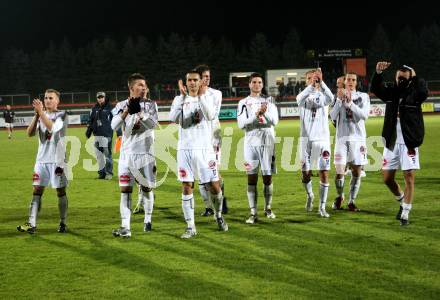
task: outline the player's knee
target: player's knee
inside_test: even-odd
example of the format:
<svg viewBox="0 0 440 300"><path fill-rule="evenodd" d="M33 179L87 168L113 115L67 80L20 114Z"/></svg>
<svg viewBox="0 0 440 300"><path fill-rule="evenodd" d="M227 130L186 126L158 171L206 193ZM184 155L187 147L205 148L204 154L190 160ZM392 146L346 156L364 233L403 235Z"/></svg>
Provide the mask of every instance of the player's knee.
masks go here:
<svg viewBox="0 0 440 300"><path fill-rule="evenodd" d="M248 175L248 185L257 185L258 179L258 175L256 174L251 174L253 175Z"/></svg>
<svg viewBox="0 0 440 300"><path fill-rule="evenodd" d="M389 186L393 185L394 181L394 178L390 176L386 175L384 175L383 178L383 182L388 186Z"/></svg>
<svg viewBox="0 0 440 300"><path fill-rule="evenodd" d="M183 194L188 195L192 194L193 187L193 183L187 182L183 182L182 186L182 190Z"/></svg>
<svg viewBox="0 0 440 300"><path fill-rule="evenodd" d="M272 184L272 177L270 176L263 176L263 181L264 185L268 185Z"/></svg>
<svg viewBox="0 0 440 300"><path fill-rule="evenodd" d="M57 188L57 195L58 197L62 197L66 195L66 191L65 188Z"/></svg>
<svg viewBox="0 0 440 300"><path fill-rule="evenodd" d="M339 180L344 178L344 174L336 174L336 179Z"/></svg>
<svg viewBox="0 0 440 300"><path fill-rule="evenodd" d="M305 183L306 183L310 182L311 178L311 176L310 172L303 172L302 175L302 182Z"/></svg>
<svg viewBox="0 0 440 300"><path fill-rule="evenodd" d="M414 175L412 171L408 171L404 172L404 177L406 185L414 185L415 180Z"/></svg>
<svg viewBox="0 0 440 300"><path fill-rule="evenodd" d="M121 193L130 193L132 192L132 188L128 186L125 186L120 188Z"/></svg>
<svg viewBox="0 0 440 300"><path fill-rule="evenodd" d="M33 189L33 195L40 195L40 196L42 195L44 191L44 187L38 186L34 186Z"/></svg>

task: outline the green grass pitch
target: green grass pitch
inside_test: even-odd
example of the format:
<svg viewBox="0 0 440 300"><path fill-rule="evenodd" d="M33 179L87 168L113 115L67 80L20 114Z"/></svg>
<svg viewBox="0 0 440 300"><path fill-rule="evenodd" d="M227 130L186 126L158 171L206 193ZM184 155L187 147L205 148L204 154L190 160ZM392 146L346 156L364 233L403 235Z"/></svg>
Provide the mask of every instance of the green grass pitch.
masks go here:
<svg viewBox="0 0 440 300"><path fill-rule="evenodd" d="M425 116L426 133L425 144L420 148L422 169L417 172L415 198L409 226L403 229L394 217L398 207L394 198L382 182L380 171L370 171L363 180L357 202L362 211L358 213L343 211L334 212L329 208L335 196L334 169L332 164L328 209L331 215L329 219L319 218L316 213L305 213L305 193L300 181L300 172L285 171L280 165L274 180L273 209L277 216L275 220L264 219L261 212L263 203L261 181L259 185L259 207L261 223L252 226L244 223L248 214L245 173L235 169L235 144L244 135L233 122L223 124L223 128L233 127L231 155L229 159L229 169L221 172L224 177L230 212L225 218L230 228L229 232L218 232L214 219L199 217L204 205L196 192L196 220L198 236L188 241L179 238L185 227L181 208L180 187L174 173L170 173L164 183L157 189L152 232L148 234L142 232L143 216L132 216L132 238L128 240L112 237L111 230L119 225L119 195L116 175L112 181L95 181L96 172L83 170L83 160L93 158L85 150L84 128L69 128L67 134L79 137L82 144L78 163L74 168L74 178L67 190L69 199L68 234L57 234L58 214L56 192L51 189L46 189L35 235L20 233L15 228L26 220L32 192L31 180L37 145L37 138L27 138L23 130L14 131L14 139L8 140L5 130L0 132L0 299L194 299L220 298L225 299L417 299L438 299L440 292L440 134L440 118L436 116ZM299 137L299 120L283 120L277 127L277 135L281 137ZM367 120L368 135L380 135L383 118ZM159 178L166 172L165 163L158 161ZM318 196L318 177L313 177L314 192ZM161 140L161 131L157 130L157 141ZM282 147L277 147L279 160ZM402 176L399 172L398 179L402 184Z"/></svg>

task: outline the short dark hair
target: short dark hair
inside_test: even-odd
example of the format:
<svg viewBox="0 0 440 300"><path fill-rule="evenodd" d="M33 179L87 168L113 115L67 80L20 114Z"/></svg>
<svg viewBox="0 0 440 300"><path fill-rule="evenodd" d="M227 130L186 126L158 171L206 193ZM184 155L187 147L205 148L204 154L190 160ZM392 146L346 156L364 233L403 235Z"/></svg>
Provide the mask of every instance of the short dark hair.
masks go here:
<svg viewBox="0 0 440 300"><path fill-rule="evenodd" d="M200 75L202 78L202 74L207 71L211 71L210 70L209 66L205 64L202 64L197 66L196 65L195 69Z"/></svg>
<svg viewBox="0 0 440 300"><path fill-rule="evenodd" d="M128 85L131 86L134 82L134 81L138 80L142 80L146 81L145 75L144 77L142 74L138 73L134 73L129 76L127 82L128 80Z"/></svg>
<svg viewBox="0 0 440 300"><path fill-rule="evenodd" d="M345 74L344 78L346 78L348 74L349 75L355 75L356 77L356 81L358 79L358 75L355 73L353 72L349 72Z"/></svg>
<svg viewBox="0 0 440 300"><path fill-rule="evenodd" d="M251 74L249 79L249 83L251 83L254 77L255 78L261 78L264 83L264 79L262 74L254 72L254 73Z"/></svg>
<svg viewBox="0 0 440 300"><path fill-rule="evenodd" d="M192 69L187 72L186 73L185 77L189 74L198 74L201 79L201 76L202 78L201 73L199 73L196 69Z"/></svg>

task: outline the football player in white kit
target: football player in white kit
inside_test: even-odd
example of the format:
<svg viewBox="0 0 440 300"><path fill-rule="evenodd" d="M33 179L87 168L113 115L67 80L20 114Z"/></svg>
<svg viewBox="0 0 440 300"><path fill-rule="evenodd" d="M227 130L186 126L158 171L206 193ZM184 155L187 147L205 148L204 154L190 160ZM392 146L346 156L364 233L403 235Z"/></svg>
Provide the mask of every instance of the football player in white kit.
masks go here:
<svg viewBox="0 0 440 300"><path fill-rule="evenodd" d="M134 73L128 77L128 86L130 94L129 99L119 102L116 106L118 113L112 120L112 126L113 130L117 130L122 126L123 131L118 170L119 184L121 193L120 204L121 226L113 231L114 237L122 237L126 238L131 237L130 221L131 215L131 196L133 185L135 181L141 186L145 214L144 219L144 231L149 233L152 229L152 223L151 219L154 205L154 195L153 190L156 184L156 166L153 148L154 138L154 129L158 123L157 106L155 102L146 98L148 91L148 87L144 76L138 73Z"/></svg>
<svg viewBox="0 0 440 300"><path fill-rule="evenodd" d="M326 210L326 204L329 186L328 177L328 172L330 169L330 137L328 119L326 112L326 107L332 103L333 96L330 90L322 79L322 73L319 68L316 70L311 70L306 73L306 87L297 97L299 109L301 125L300 144L302 171L302 181L307 194L306 210L310 212L313 208L314 195L312 189L312 180L311 182L312 169L318 169L320 180L320 201L319 214L323 217L330 217ZM315 166L317 162L318 166Z"/></svg>
<svg viewBox="0 0 440 300"><path fill-rule="evenodd" d="M365 120L368 118L370 106L370 98L368 94L356 90L357 82L357 75L353 73L349 73L345 75L345 90L338 87L337 98L330 114L331 118L336 124L336 140L334 152L334 161L336 172L335 184L338 195L333 204L333 209L341 209L342 202L344 201L344 178L346 165L349 165L352 175L350 184L348 209L351 211L358 211L355 201L361 184L361 176L362 166L368 164L367 157L366 137Z"/></svg>
<svg viewBox="0 0 440 300"><path fill-rule="evenodd" d="M215 109L215 118L212 122L212 134L213 136L212 143L216 156L217 166L219 170L221 160L221 144L222 140L221 131L221 127L219 119L219 115L221 107L222 99L222 92L218 90L214 89L210 87L210 81L211 77L210 68L206 65L200 65L195 68L201 76L202 81L201 84L207 86L208 88L206 92L207 96L213 97ZM199 184L199 190L204 202L205 206L205 210L200 216L208 216L213 214L212 202L210 204L209 193L209 188L205 185ZM222 213L225 214L228 212L227 200L224 194L224 182L219 172L220 183L223 195Z"/></svg>
<svg viewBox="0 0 440 300"><path fill-rule="evenodd" d="M237 119L239 128L245 130L244 149L244 165L248 176L247 196L250 209L250 216L245 222L252 225L258 221L257 206L258 193L257 192L258 172L260 167L264 185L263 192L265 200L264 211L267 218L272 219L276 217L272 209L272 199L273 191L272 174L276 174L275 159L275 132L274 127L278 122L278 112L272 97L268 97L262 94L264 84L262 75L257 73L252 73L249 80L250 95L244 99L240 100L237 110Z"/></svg>
<svg viewBox="0 0 440 300"><path fill-rule="evenodd" d="M178 141L177 154L178 180L182 182L182 208L187 227L181 238L192 238L197 234L194 217L194 202L193 189L195 178L199 179L200 184L209 186L211 200L218 226L219 231L227 231L228 227L222 215L222 205L223 197L220 184L215 153L212 144L212 122L216 116L216 112L213 98L207 92L208 87L201 84L201 78L199 73L195 70L191 70L186 75L186 87L180 79L179 82L179 87L181 94L174 99L169 116L170 120L180 125Z"/></svg>
<svg viewBox="0 0 440 300"><path fill-rule="evenodd" d="M66 222L68 206L68 200L66 195L67 179L64 171L65 167L66 150L65 137L68 121L65 111L58 111L60 93L53 89L46 89L44 97L44 104L38 99L33 99L33 104L35 115L27 129L27 133L29 137L33 136L37 133L39 140L39 144L33 176L33 197L29 209L29 217L28 222L17 227L19 231L33 234L36 230L37 216L41 206L41 200L45 187L49 185L57 190L59 212L60 214L60 223L58 228L58 232L63 233L67 232Z"/></svg>

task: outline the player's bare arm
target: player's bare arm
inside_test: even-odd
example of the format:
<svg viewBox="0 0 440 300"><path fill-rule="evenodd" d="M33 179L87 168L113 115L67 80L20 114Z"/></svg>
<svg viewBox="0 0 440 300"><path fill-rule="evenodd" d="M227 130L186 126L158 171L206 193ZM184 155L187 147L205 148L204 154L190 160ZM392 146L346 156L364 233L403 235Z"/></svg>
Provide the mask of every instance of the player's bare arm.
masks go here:
<svg viewBox="0 0 440 300"><path fill-rule="evenodd" d="M36 109L33 101L33 105L35 113L35 114L32 120L27 129L27 133L29 137L31 137L35 135L37 125L39 118L39 114ZM36 100L35 98L34 101Z"/></svg>

